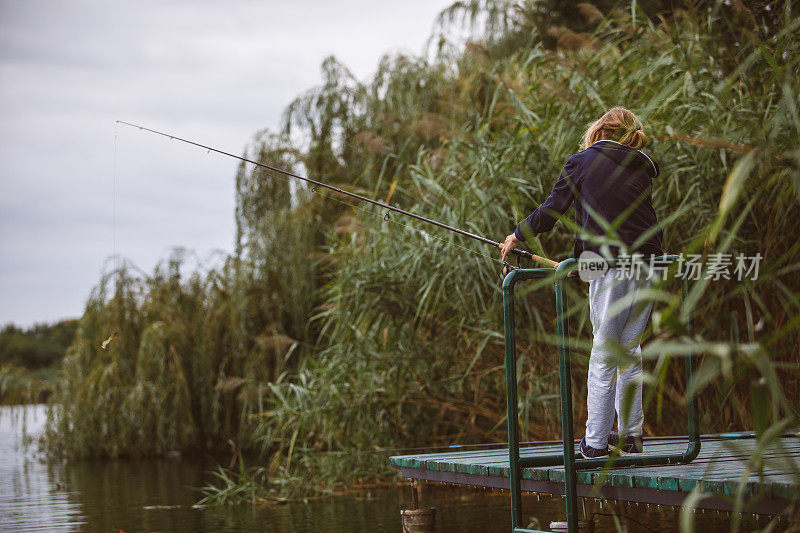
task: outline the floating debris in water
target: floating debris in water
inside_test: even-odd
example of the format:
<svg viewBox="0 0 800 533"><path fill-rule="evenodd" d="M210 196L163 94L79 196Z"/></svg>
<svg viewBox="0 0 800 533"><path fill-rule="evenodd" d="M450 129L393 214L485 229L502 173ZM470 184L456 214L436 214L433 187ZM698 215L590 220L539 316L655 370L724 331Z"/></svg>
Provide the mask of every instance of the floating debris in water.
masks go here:
<svg viewBox="0 0 800 533"><path fill-rule="evenodd" d="M108 345L111 341L113 339L118 335L118 332L114 332L113 334L104 341L103 340L102 347L104 349L106 349Z"/></svg>
<svg viewBox="0 0 800 533"><path fill-rule="evenodd" d="M180 508L189 509L203 509L207 506L200 504L195 504L190 506L184 505L152 505L143 507L144 510L163 510L182 509Z"/></svg>
<svg viewBox="0 0 800 533"><path fill-rule="evenodd" d="M143 509L146 510L161 510L178 509L182 507L181 505L153 505L149 506L144 506Z"/></svg>

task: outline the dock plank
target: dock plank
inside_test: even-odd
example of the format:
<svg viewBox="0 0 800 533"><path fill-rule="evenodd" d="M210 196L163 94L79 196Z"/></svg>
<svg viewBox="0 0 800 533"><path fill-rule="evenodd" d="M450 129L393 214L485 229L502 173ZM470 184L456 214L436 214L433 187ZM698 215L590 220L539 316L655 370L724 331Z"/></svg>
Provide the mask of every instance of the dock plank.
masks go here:
<svg viewBox="0 0 800 533"><path fill-rule="evenodd" d="M660 500L678 502L698 486L708 497L706 503L712 508L724 508L742 485L742 495L771 512L800 498L800 438L785 437L762 453L757 465L751 464L750 456L757 447L756 439L718 440L703 440L700 455L690 464L615 468L577 471L577 482L584 494L604 493L619 499L654 502ZM508 449L494 448L489 450L453 451L390 457L390 465L401 469L405 477L497 488L507 488L509 472ZM564 479L564 466L523 468L520 475L524 485L540 492L563 493ZM653 440L646 443L645 454L674 454L686 450L687 442ZM526 446L519 451L522 458L562 452L562 445Z"/></svg>

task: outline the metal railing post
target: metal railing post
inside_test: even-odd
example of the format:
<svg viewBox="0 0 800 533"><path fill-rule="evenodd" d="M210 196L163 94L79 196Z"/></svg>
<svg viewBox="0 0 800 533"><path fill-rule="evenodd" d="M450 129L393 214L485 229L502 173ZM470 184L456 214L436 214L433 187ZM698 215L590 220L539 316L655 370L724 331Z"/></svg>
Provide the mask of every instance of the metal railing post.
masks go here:
<svg viewBox="0 0 800 533"><path fill-rule="evenodd" d="M520 458L514 310L514 287L517 281L553 276L554 269L517 269L510 272L503 280L503 297L507 391L507 406L509 449L509 480L512 509L512 531L525 532L533 531L521 527L521 470L525 468L564 465L568 532L577 533L577 470L636 466L683 464L693 461L700 452L697 399L695 394L687 398L688 447L684 452L677 454L643 454L637 457L616 457L597 459L576 459L573 434L573 414L572 410L568 308L565 286L567 273L577 270L577 260L569 259L562 262L555 272L554 285L555 289L562 427L563 454L546 454L530 457ZM684 311L688 295L688 281L682 279L682 310L688 334L693 335L693 323L691 313ZM687 388L693 376L693 352L685 356ZM658 258L675 262L679 257L673 255ZM613 268L616 261L612 260L608 265Z"/></svg>
<svg viewBox="0 0 800 533"><path fill-rule="evenodd" d="M573 415L571 389L571 367L569 337L569 324L567 312L567 299L564 285L566 276L576 262L576 259L568 259L560 264L556 272L556 278L554 282L557 329L558 335L558 353L560 388L560 395L565 483L565 493L568 533L577 533L577 496L573 428Z"/></svg>
<svg viewBox="0 0 800 533"><path fill-rule="evenodd" d="M517 281L521 280L550 277L553 273L553 269L516 269L507 274L503 281L503 300L505 344L506 382L507 412L509 453L509 486L511 498L512 531L519 532L535 532L535 530L526 529L521 526L521 462L519 452L519 430L515 333L514 314L514 288Z"/></svg>
<svg viewBox="0 0 800 533"><path fill-rule="evenodd" d="M687 395L687 421L689 446L685 455L688 460L685 462L690 462L699 454L700 448L700 438L699 433L697 395L692 393L691 397ZM686 384L687 392L693 377L693 360L694 354L690 352L685 355L685 366ZM681 312L685 311L689 290L689 285L688 280L684 278L681 284L682 299L681 308ZM694 335L694 325L691 311L689 310L686 314L685 318L687 331L690 337Z"/></svg>
<svg viewBox="0 0 800 533"><path fill-rule="evenodd" d="M509 454L509 477L511 500L512 528L520 527L521 517L520 501L521 497L519 462L518 415L517 384L514 315L514 292L515 278L513 274L518 271L513 271L506 276L503 285L503 297L505 344L507 413Z"/></svg>

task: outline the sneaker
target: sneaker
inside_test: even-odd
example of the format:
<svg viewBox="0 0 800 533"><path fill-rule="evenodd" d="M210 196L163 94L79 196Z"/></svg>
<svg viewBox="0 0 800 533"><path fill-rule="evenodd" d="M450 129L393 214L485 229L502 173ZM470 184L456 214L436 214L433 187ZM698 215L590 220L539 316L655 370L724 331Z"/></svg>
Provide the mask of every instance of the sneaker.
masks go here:
<svg viewBox="0 0 800 533"><path fill-rule="evenodd" d="M583 457L587 459L605 458L608 457L608 449L598 449L590 447L586 442L584 436L580 442L580 452Z"/></svg>
<svg viewBox="0 0 800 533"><path fill-rule="evenodd" d="M619 435L617 431L612 431L609 436L608 440L609 448L613 451L618 452L620 456L627 456L642 453L643 451L643 441L641 436L636 436L630 435L624 438L624 442L620 443Z"/></svg>

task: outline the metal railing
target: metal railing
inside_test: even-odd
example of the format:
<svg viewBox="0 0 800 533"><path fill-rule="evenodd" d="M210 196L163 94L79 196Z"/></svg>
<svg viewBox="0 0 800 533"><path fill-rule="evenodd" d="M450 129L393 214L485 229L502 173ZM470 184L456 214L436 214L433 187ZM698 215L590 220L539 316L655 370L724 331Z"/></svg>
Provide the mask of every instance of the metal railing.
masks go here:
<svg viewBox="0 0 800 533"><path fill-rule="evenodd" d="M696 458L700 450L696 396L687 397L688 444L686 450L679 454L641 454L636 456L589 459L576 459L573 426L570 344L569 339L568 308L565 284L567 275L578 269L578 262L573 258L562 262L557 269L515 269L506 275L502 283L504 316L509 453L509 473L511 500L512 528L513 532L535 532L521 526L521 472L523 468L564 465L565 479L566 512L569 533L577 533L577 507L576 476L577 470L584 470L633 466L646 466L688 463ZM563 450L562 454L550 454L521 458L519 452L519 430L514 310L514 292L516 284L522 280L553 278L558 336L558 353ZM693 372L692 353L684 356L687 385ZM682 305L686 304L688 293L687 279L682 279ZM685 314L687 332L693 334L693 325L690 312ZM657 259L666 262L674 262L679 256L669 255Z"/></svg>

